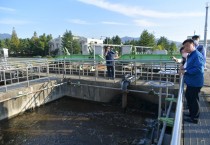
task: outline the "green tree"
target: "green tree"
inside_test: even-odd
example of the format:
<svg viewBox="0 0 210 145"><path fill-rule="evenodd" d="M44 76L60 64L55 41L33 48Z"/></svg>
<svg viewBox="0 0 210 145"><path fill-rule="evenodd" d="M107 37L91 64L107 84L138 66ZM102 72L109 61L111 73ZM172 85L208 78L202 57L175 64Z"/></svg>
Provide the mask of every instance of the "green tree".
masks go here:
<svg viewBox="0 0 210 145"><path fill-rule="evenodd" d="M121 43L121 39L117 34L114 38L113 36L112 39L113 44L115 44L120 45Z"/></svg>
<svg viewBox="0 0 210 145"><path fill-rule="evenodd" d="M19 49L19 43L20 43L17 35L14 26L13 29L10 43L10 52L15 54L19 53L18 47Z"/></svg>
<svg viewBox="0 0 210 145"><path fill-rule="evenodd" d="M49 42L52 38L52 35L48 35L46 36L45 32L44 34L39 36L39 46L38 44L39 47L40 55L44 56L48 54L47 53L49 52Z"/></svg>
<svg viewBox="0 0 210 145"><path fill-rule="evenodd" d="M154 51L155 50L163 50L163 49L162 45L158 45L154 46L152 50Z"/></svg>
<svg viewBox="0 0 210 145"><path fill-rule="evenodd" d="M112 40L111 38L113 44L120 45L121 45L121 38L117 35L113 37L112 36ZM120 47L114 47L116 52L117 51L118 51L120 55L121 51Z"/></svg>
<svg viewBox="0 0 210 145"><path fill-rule="evenodd" d="M139 41L139 45L141 46L145 46L154 47L156 44L155 40L155 36L151 33L150 33L146 30L144 30L141 34Z"/></svg>
<svg viewBox="0 0 210 145"><path fill-rule="evenodd" d="M177 47L175 43L173 42L171 42L170 46L168 51L170 52L168 53L172 55L176 50L177 52Z"/></svg>
<svg viewBox="0 0 210 145"><path fill-rule="evenodd" d="M71 31L65 30L67 31L63 34L62 41L62 45L63 49L64 47L68 49L68 50L72 55L73 51L73 36Z"/></svg>
<svg viewBox="0 0 210 145"><path fill-rule="evenodd" d="M4 40L0 40L0 48L4 48L5 47Z"/></svg>
<svg viewBox="0 0 210 145"><path fill-rule="evenodd" d="M73 54L80 54L81 52L81 46L78 40L73 40L73 46L72 44L73 50Z"/></svg>
<svg viewBox="0 0 210 145"><path fill-rule="evenodd" d="M27 50L29 50L30 46L29 39L19 39L20 43L19 45L20 55L25 56L27 56L28 52L27 54Z"/></svg>
<svg viewBox="0 0 210 145"><path fill-rule="evenodd" d="M106 37L103 42L103 44L113 44L113 40L108 37Z"/></svg>
<svg viewBox="0 0 210 145"><path fill-rule="evenodd" d="M170 46L169 42L167 38L163 36L161 36L157 43L157 45L161 45L162 48L168 51L170 47Z"/></svg>
<svg viewBox="0 0 210 145"><path fill-rule="evenodd" d="M35 31L31 39L30 40L30 46L29 51L28 51L30 56L40 55L40 47L39 49L40 45L39 47L40 43L39 45L39 39L37 35L36 31Z"/></svg>
<svg viewBox="0 0 210 145"><path fill-rule="evenodd" d="M10 49L10 39L6 38L4 41L4 46L9 49Z"/></svg>
<svg viewBox="0 0 210 145"><path fill-rule="evenodd" d="M132 45L136 46L140 44L139 43L138 41L133 39L134 40L129 40L125 42L124 41L124 45Z"/></svg>

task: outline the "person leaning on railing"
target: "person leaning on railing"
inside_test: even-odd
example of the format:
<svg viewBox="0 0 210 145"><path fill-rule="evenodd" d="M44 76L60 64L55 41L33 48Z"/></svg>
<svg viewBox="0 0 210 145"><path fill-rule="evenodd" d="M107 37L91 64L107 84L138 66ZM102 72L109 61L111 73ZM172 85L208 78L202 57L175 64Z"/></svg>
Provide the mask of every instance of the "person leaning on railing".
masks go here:
<svg viewBox="0 0 210 145"><path fill-rule="evenodd" d="M199 93L204 84L204 59L201 53L197 50L196 50L194 42L192 39L187 39L182 43L184 48L184 51L189 54L187 55L187 59L186 63L185 61L186 67L182 66L179 71L180 74L184 74L184 81L187 86L186 88L185 95L189 109L189 114L183 114L188 118L184 118L185 121L197 124L200 112L199 109Z"/></svg>

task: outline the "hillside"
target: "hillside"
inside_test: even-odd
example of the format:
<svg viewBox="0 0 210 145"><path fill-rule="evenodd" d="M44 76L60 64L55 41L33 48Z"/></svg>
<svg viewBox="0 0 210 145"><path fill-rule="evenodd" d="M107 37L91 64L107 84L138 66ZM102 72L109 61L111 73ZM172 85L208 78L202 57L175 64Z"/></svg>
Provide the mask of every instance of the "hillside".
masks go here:
<svg viewBox="0 0 210 145"><path fill-rule="evenodd" d="M6 33L1 34L0 32L0 40L8 38L11 38L11 35Z"/></svg>

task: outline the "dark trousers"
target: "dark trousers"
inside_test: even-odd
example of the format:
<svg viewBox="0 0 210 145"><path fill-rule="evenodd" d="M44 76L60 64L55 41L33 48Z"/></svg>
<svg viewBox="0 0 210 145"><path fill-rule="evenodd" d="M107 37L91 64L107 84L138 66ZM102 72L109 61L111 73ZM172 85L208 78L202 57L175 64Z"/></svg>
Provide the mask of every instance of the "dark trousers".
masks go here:
<svg viewBox="0 0 210 145"><path fill-rule="evenodd" d="M189 106L189 112L192 120L193 119L197 119L199 116L200 111L199 110L199 94L201 87L195 87L187 86L186 90L185 95L187 102L188 108Z"/></svg>
<svg viewBox="0 0 210 145"><path fill-rule="evenodd" d="M107 68L108 77L113 78L114 78L114 66L112 65L108 65Z"/></svg>

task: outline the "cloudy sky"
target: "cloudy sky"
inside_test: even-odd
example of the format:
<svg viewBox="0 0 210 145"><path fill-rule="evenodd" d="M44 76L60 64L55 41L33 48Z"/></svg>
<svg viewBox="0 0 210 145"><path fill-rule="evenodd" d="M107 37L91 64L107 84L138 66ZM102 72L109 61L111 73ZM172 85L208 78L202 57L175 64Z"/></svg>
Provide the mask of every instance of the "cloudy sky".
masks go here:
<svg viewBox="0 0 210 145"><path fill-rule="evenodd" d="M72 30L73 35L77 35L91 38L112 37L117 35L121 37L127 36L132 37L139 37L141 33L145 29L154 34L156 38L163 36L167 37L170 40L178 41L182 42L186 37L195 33L201 36L203 40L204 31L206 4L207 0L1 0L0 5L0 33L11 33L14 26L19 38L31 38L35 30L40 36L44 33L48 34L52 34L54 38L62 35L67 30ZM209 32L208 35L210 37Z"/></svg>

